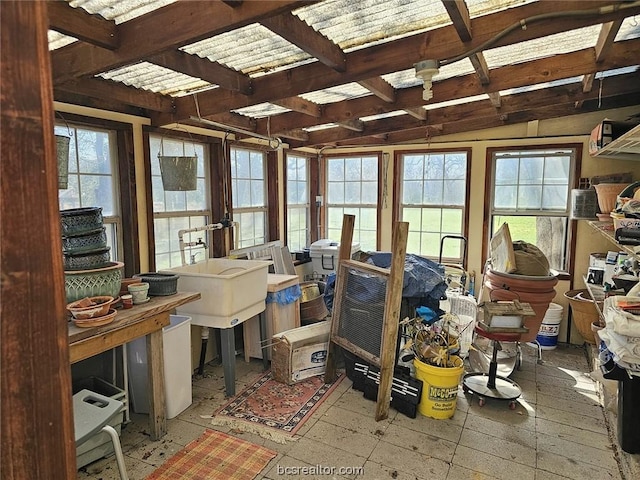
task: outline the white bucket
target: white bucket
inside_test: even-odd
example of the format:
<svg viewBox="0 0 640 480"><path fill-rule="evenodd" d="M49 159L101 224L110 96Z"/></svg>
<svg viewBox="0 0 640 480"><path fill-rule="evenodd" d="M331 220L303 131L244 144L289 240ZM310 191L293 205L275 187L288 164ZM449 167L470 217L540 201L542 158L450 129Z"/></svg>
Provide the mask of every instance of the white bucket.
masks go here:
<svg viewBox="0 0 640 480"><path fill-rule="evenodd" d="M541 349L546 350L556 349L559 331L559 330L563 314L563 308L560 304L550 303L547 311L544 317L538 333L536 339L539 344Z"/></svg>
<svg viewBox="0 0 640 480"><path fill-rule="evenodd" d="M459 356L464 359L468 356L469 349L473 340L473 334L475 326L474 324L474 317L467 315L455 315L456 319L456 329L459 333L459 337L460 349Z"/></svg>

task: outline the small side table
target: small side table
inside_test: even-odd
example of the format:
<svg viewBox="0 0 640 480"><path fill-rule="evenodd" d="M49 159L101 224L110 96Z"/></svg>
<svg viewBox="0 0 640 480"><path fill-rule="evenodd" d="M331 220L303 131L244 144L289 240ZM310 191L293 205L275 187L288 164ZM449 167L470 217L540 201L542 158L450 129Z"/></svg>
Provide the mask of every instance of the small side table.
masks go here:
<svg viewBox="0 0 640 480"><path fill-rule="evenodd" d="M269 301L269 297L274 297L286 290L299 285L299 277L295 275L275 274L268 274L266 314L266 339L269 344L273 335L294 328L300 327L300 301L299 296L295 301L284 304L277 301ZM244 356L247 362L252 358L263 358L263 352L260 341L259 318L255 317L243 323ZM271 361L271 348L270 345L267 349L267 359Z"/></svg>

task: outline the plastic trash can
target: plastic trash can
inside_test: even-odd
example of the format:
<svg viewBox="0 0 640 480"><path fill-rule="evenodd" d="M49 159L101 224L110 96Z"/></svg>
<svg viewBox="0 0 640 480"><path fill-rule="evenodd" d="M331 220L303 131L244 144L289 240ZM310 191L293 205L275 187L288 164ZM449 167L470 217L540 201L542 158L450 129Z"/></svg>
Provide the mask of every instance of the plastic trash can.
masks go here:
<svg viewBox="0 0 640 480"><path fill-rule="evenodd" d="M619 444L623 451L633 454L640 453L640 412L639 408L640 402L640 377L630 377L625 373L625 378L618 381L618 402L617 435Z"/></svg>
<svg viewBox="0 0 640 480"><path fill-rule="evenodd" d="M192 317L179 315L170 315L170 325L163 328L163 348L166 414L167 419L174 418L192 404L192 375L190 326ZM129 380L129 390L133 412L138 413L149 413L148 384L148 367L145 336L127 343L127 356Z"/></svg>

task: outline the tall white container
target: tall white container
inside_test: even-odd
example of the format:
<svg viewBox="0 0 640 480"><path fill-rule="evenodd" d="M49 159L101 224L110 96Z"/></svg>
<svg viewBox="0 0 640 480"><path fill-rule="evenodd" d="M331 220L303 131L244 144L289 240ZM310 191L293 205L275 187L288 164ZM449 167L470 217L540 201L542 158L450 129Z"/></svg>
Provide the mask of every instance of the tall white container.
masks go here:
<svg viewBox="0 0 640 480"><path fill-rule="evenodd" d="M536 337L541 349L546 350L551 350L557 347L558 336L563 314L563 308L560 304L550 303L547 311L544 316L538 333Z"/></svg>
<svg viewBox="0 0 640 480"><path fill-rule="evenodd" d="M190 329L191 321L190 316L170 315L170 325L163 328L163 351L165 386L166 419L172 419L191 405L192 401L192 377ZM128 343L127 348L127 356L130 387L129 391L132 402L133 411L137 413L149 413L148 384L148 366L145 336Z"/></svg>

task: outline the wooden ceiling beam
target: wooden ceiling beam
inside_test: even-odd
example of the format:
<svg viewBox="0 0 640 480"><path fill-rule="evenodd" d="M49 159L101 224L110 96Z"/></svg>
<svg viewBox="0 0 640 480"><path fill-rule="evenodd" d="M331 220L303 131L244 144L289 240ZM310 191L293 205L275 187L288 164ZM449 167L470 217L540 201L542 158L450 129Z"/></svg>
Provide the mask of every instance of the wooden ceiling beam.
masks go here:
<svg viewBox="0 0 640 480"><path fill-rule="evenodd" d="M303 142L307 142L309 138L309 133L302 129L295 129L277 133L279 137L296 140Z"/></svg>
<svg viewBox="0 0 640 480"><path fill-rule="evenodd" d="M505 66L493 70L491 87L497 91L568 78L601 69L613 69L633 63L640 48L640 39L616 42L605 60L599 65L595 64L592 48L514 65ZM360 117L370 116L407 108L412 108L422 104L422 86L398 89L396 96L396 102L392 105L379 101L374 97L362 97L324 105L323 116L320 121L292 112L285 113L271 117L271 131L275 132L288 129L309 127L323 123L334 123L354 118L355 112ZM434 98L439 101L451 100L488 93L473 73L466 76L436 82L433 86ZM258 120L258 130L262 133L266 133L266 123Z"/></svg>
<svg viewBox="0 0 640 480"><path fill-rule="evenodd" d="M49 19L49 27L54 30L66 35L74 37L83 42L99 47L111 50L116 50L119 46L119 38L118 29L114 21L107 20L98 15L93 15L81 8L73 8L66 1L50 1L47 1L47 11Z"/></svg>
<svg viewBox="0 0 640 480"><path fill-rule="evenodd" d="M343 128L351 131L360 132L364 131L364 123L362 120L356 119L352 119L354 120L349 120L337 123Z"/></svg>
<svg viewBox="0 0 640 480"><path fill-rule="evenodd" d="M178 50L169 50L149 58L149 62L194 77L199 78L210 83L239 93L245 95L251 95L252 91L252 84L249 76L215 62Z"/></svg>
<svg viewBox="0 0 640 480"><path fill-rule="evenodd" d="M170 4L119 25L118 29L120 44L116 50L111 51L92 45L77 42L54 51L51 55L54 85L80 77L93 75L134 63L142 59L223 33L305 5L309 1L287 0L274 1L270 0L245 2L234 8L219 0L183 1Z"/></svg>
<svg viewBox="0 0 640 480"><path fill-rule="evenodd" d="M274 104L293 111L316 118L320 118L322 114L322 107L318 104L307 100L301 97L290 97L271 102Z"/></svg>
<svg viewBox="0 0 640 480"><path fill-rule="evenodd" d="M427 118L427 112L428 111L423 108L405 108L404 111L411 116L419 120L426 120Z"/></svg>
<svg viewBox="0 0 640 480"><path fill-rule="evenodd" d="M601 63L613 45L615 38L622 24L623 20L616 20L602 25L595 47L595 59L596 63ZM582 81L583 91L587 92L591 90L593 86L593 82L595 78L595 72L584 75ZM581 102L576 102L576 108L580 108L582 104Z"/></svg>
<svg viewBox="0 0 640 480"><path fill-rule="evenodd" d="M345 73L339 73L318 62L304 65L254 79L254 92L251 101L255 104L293 96L371 77L401 70L423 58L451 58L464 52L454 28L450 25L352 52L346 55L349 68ZM509 26L516 24L523 18L546 13L558 14L564 11L584 9L585 3L578 1L536 2L480 17L474 18L474 37L468 46L470 48L481 45ZM572 29L579 28L640 13L640 6L634 6L623 11L613 11L596 17L586 16L574 16L570 18L548 19L542 23L536 23L536 28L519 29L497 41L492 47L508 45ZM215 92L211 91L200 97L200 109L207 114L248 106L246 98L227 91ZM179 99L177 103L176 118L184 118L193 114L193 104ZM607 2L594 1L587 4L590 8L599 6ZM157 119L161 123L175 122L174 118Z"/></svg>
<svg viewBox="0 0 640 480"><path fill-rule="evenodd" d="M106 99L138 107L157 112L172 112L174 107L173 97L158 94L126 86L120 83L109 80L92 78L85 78L58 86L54 88L54 99L58 99L55 92L61 91L83 95L89 97Z"/></svg>
<svg viewBox="0 0 640 480"><path fill-rule="evenodd" d="M260 22L270 30L301 49L318 59L321 63L338 72L344 72L346 69L346 56L338 46L320 33L312 28L302 20L295 16L289 13L279 15L264 19Z"/></svg>
<svg viewBox="0 0 640 480"><path fill-rule="evenodd" d="M389 83L380 77L374 77L359 81L357 83L368 90L376 96L382 100L388 103L394 103L396 94L394 87Z"/></svg>
<svg viewBox="0 0 640 480"><path fill-rule="evenodd" d="M460 39L464 42L468 42L472 39L471 24L471 20L467 6L464 0L442 0L444 6Z"/></svg>
<svg viewBox="0 0 640 480"><path fill-rule="evenodd" d="M577 98L584 101L597 99L596 92L582 93L579 82L571 86L564 85L543 90L538 90L511 95L503 98L503 106L498 117L501 121L512 120L520 111L529 111L554 105L568 105L572 107ZM383 133L391 133L395 130L412 129L427 123L417 121L406 115L388 119L365 122L361 131L325 130L310 133L309 143L314 145L335 142ZM455 105L428 110L428 124L444 124L457 122L475 118L491 118L497 115L489 100L483 100L465 104ZM634 95L640 93L640 73L635 72L622 76L609 84L607 91L602 94L603 98L625 95Z"/></svg>
<svg viewBox="0 0 640 480"><path fill-rule="evenodd" d="M436 129L433 125L423 126L387 134L387 144L396 144L423 140L438 141L438 136L484 130L488 128L497 127L525 122L537 119L541 120L573 115L575 112L571 104L563 104L537 108L513 114L505 118L499 114L492 117L476 118L467 119L439 125ZM632 95L624 95L607 98L607 108L620 108L640 104L640 93ZM362 138L350 139L344 142L350 145L367 145L371 142L367 136ZM585 102L585 112L591 112L601 110L597 104L597 100L590 100ZM333 142L334 145L339 147L343 142Z"/></svg>

